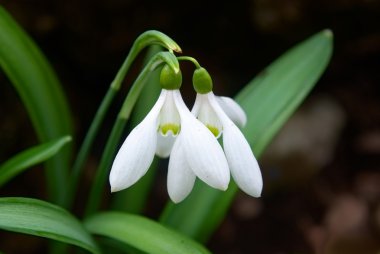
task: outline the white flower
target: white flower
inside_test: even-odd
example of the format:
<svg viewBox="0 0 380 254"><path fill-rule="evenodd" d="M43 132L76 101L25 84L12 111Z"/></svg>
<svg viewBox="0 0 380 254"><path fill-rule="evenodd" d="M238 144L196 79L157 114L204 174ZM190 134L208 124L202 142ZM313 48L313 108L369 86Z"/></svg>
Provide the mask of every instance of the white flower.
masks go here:
<svg viewBox="0 0 380 254"><path fill-rule="evenodd" d="M212 92L205 94L197 94L196 101L192 110L193 114L210 129L210 131L218 138L223 132L223 144L224 150L229 166L233 178L241 190L254 197L260 197L263 185L262 178L259 166L246 139L234 122L243 127L246 122L246 117L244 112L236 102L229 98L225 97L216 97Z"/></svg>
<svg viewBox="0 0 380 254"><path fill-rule="evenodd" d="M230 177L227 161L222 149L217 141L210 131L200 122L195 117L188 109L182 99L179 90L169 90L163 89L157 101L151 110L141 123L133 129L121 147L114 160L109 178L112 192L118 191L129 187L139 180L147 171L154 157L155 153L163 157L168 156L174 142L171 157L169 162L168 185L168 190L170 196L174 202L179 202L185 198L190 192L193 186L196 176L211 186L223 190L227 189Z"/></svg>

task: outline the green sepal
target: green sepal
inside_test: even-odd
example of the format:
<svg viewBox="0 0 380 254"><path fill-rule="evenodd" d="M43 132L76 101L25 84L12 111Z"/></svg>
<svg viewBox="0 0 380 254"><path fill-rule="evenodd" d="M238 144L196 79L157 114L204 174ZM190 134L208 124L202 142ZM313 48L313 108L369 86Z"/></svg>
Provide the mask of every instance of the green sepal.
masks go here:
<svg viewBox="0 0 380 254"><path fill-rule="evenodd" d="M193 85L196 92L202 94L206 94L212 91L213 87L213 84L212 79L207 70L202 67L198 68L194 71L194 72L192 80L193 80Z"/></svg>
<svg viewBox="0 0 380 254"><path fill-rule="evenodd" d="M180 70L176 71L168 65L167 64L162 68L160 76L160 82L161 86L163 89L172 90L176 90L180 88L182 83L182 75Z"/></svg>

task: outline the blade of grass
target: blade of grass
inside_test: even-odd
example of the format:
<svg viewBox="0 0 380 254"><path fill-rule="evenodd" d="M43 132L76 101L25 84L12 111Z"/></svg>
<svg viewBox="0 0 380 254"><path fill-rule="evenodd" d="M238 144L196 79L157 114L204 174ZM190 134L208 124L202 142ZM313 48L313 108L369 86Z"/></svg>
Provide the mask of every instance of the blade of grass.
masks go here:
<svg viewBox="0 0 380 254"><path fill-rule="evenodd" d="M4 9L0 5L0 65L20 96L31 119L33 125L41 142L46 142L52 139L72 134L72 120L65 96L62 90L59 82L53 70L43 55L31 39ZM67 189L68 173L68 167L71 154L71 146L66 146L59 154L47 162L46 167L47 184L50 197L53 201L60 204L63 203L64 195Z"/></svg>
<svg viewBox="0 0 380 254"><path fill-rule="evenodd" d="M0 198L0 228L5 230L38 236L55 240L66 243L75 245L85 249L95 254L101 253L100 252L96 244L80 222L73 216L65 210L55 205L40 200L28 198L8 198Z"/></svg>
<svg viewBox="0 0 380 254"><path fill-rule="evenodd" d="M156 254L168 254L166 253L187 254L191 253L194 254L209 254L210 252L201 245L190 239L172 230L171 230L156 222L141 216L117 212L109 212L98 214L86 220L85 223L86 228L92 233L112 238L121 241L147 253Z"/></svg>
<svg viewBox="0 0 380 254"><path fill-rule="evenodd" d="M71 136L65 136L36 146L23 151L0 165L0 187L14 177L26 169L44 161L48 159L57 154L64 145L71 141Z"/></svg>
<svg viewBox="0 0 380 254"><path fill-rule="evenodd" d="M324 71L330 59L332 52L332 33L328 30L324 30L311 37L288 51L263 71L244 88L235 98L246 112L248 117L248 122L243 132L251 145L256 156L260 156L273 137L310 91ZM160 221L197 240L204 242L208 240L211 235L221 223L235 195L238 190L236 184L232 182L226 192L222 192L212 189L198 181L190 196L184 201L177 205L169 203L161 216Z"/></svg>

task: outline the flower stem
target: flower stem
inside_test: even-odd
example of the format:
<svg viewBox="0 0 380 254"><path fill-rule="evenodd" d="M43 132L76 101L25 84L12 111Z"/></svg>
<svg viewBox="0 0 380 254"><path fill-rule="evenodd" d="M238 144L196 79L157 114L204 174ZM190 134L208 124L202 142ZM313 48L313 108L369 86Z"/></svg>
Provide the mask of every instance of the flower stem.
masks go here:
<svg viewBox="0 0 380 254"><path fill-rule="evenodd" d="M189 61L193 63L197 69L201 68L201 66L197 60L195 58L187 56L181 56L176 58L180 61Z"/></svg>
<svg viewBox="0 0 380 254"><path fill-rule="evenodd" d="M80 148L72 169L69 186L65 202L65 207L70 208L74 200L74 195L76 192L78 183L83 170L83 166L88 156L90 149L107 112L115 96L120 89L122 83L131 65L139 53L146 47L150 45L157 44L162 46L172 51L181 52L180 47L170 38L161 32L150 30L140 35L135 41L128 55L117 73L97 111L88 131Z"/></svg>
<svg viewBox="0 0 380 254"><path fill-rule="evenodd" d="M144 68L132 86L127 96L119 113L108 140L95 176L94 182L91 189L89 198L85 212L86 216L93 214L99 207L103 191L107 176L122 134L123 130L142 89L144 86L151 72L164 62L166 62L175 72L179 72L179 65L176 57L171 52L160 52L155 55Z"/></svg>

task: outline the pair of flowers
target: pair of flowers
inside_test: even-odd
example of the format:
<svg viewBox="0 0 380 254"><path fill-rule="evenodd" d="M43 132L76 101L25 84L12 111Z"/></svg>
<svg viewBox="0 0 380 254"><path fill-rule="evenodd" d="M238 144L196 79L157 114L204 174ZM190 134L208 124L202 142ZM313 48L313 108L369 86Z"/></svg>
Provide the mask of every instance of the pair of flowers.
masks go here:
<svg viewBox="0 0 380 254"><path fill-rule="evenodd" d="M163 88L157 101L151 110L140 124L135 127L126 139L115 158L110 175L111 192L115 192L127 188L135 183L147 172L155 154L164 158L170 156L168 171L167 186L169 195L173 202L178 203L187 197L192 190L196 176L213 188L224 190L228 188L231 173L238 186L246 193L255 197L259 197L262 189L262 176L257 162L248 143L236 124L242 127L246 124L246 115L239 105L230 98L215 96L212 91L212 82L206 70L202 68L196 70L193 77L193 82L197 95L191 113L182 99L179 89L182 78L165 66L162 71L160 81ZM223 150L217 139L223 135Z"/></svg>

